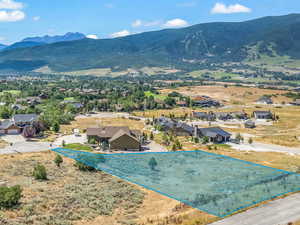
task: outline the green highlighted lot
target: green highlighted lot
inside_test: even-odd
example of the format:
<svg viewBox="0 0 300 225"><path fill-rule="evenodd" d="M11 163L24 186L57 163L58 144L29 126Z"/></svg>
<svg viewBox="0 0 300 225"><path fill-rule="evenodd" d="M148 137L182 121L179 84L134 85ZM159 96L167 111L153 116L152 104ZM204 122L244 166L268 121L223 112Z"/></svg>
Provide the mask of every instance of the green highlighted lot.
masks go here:
<svg viewBox="0 0 300 225"><path fill-rule="evenodd" d="M52 150L67 157L72 158L85 164L144 187L184 203L198 209L220 217L224 217L244 208L246 208L263 201L269 200L287 193L300 191L300 178L299 174L284 171L221 155L200 151L187 151L155 153L131 153L109 154L97 154L58 148Z"/></svg>

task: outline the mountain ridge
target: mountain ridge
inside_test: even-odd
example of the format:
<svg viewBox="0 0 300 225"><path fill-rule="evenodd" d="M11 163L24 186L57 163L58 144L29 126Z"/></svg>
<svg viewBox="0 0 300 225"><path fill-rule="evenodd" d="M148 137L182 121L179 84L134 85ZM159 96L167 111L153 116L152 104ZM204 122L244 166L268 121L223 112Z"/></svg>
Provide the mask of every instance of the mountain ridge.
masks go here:
<svg viewBox="0 0 300 225"><path fill-rule="evenodd" d="M16 49L0 53L0 67L5 67L6 62L9 61L9 68L14 69L19 69L10 67L15 59L18 65L30 61L30 70L36 61L38 65L48 66L54 71L67 71L98 68L110 68L115 69L135 67L154 66L171 66L179 68L192 66L198 63L223 62L240 62L244 60L249 56L248 52L251 47L259 44L261 53L268 53L267 49L271 46L278 55L287 55L293 58L300 59L300 14L290 14L283 16L270 16L242 22L216 22L199 24L188 27L177 29L167 29L136 34L120 38L95 40L91 39L84 39L66 42L61 42L28 48Z"/></svg>

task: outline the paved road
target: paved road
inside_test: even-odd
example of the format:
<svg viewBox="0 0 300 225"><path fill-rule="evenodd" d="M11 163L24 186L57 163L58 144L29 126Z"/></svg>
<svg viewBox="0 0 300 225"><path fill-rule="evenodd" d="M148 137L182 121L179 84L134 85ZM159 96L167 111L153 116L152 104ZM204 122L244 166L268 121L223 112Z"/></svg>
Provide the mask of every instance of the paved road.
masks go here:
<svg viewBox="0 0 300 225"><path fill-rule="evenodd" d="M8 145L5 147L0 149L0 154L12 154L19 153L38 152L45 151L49 150L51 142L35 142L27 141L20 135L4 135L6 136L1 136L2 139L9 143L12 143L12 146ZM56 147L54 144L53 147Z"/></svg>
<svg viewBox="0 0 300 225"><path fill-rule="evenodd" d="M245 212L238 214L232 216L227 218L211 224L212 225L286 225L290 222L295 222L300 220L300 193L296 193L283 199L279 199L268 203L258 207L250 209Z"/></svg>
<svg viewBox="0 0 300 225"><path fill-rule="evenodd" d="M240 144L228 143L232 148L238 150L243 151L247 151L266 152L272 152L287 153L293 155L300 155L300 149L298 148L293 148L276 145L275 145L255 142L250 145L251 144Z"/></svg>

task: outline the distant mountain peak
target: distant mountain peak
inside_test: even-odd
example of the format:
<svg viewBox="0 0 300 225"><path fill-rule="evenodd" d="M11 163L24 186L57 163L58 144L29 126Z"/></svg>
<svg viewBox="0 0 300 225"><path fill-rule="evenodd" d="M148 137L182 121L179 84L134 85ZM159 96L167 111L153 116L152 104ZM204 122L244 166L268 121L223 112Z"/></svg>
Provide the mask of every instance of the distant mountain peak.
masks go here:
<svg viewBox="0 0 300 225"><path fill-rule="evenodd" d="M39 37L40 36L34 37L29 37L22 40L22 42L34 42L45 43L49 44L59 42L67 41L71 41L80 40L85 38L87 37L83 34L78 32L69 32L63 35L57 35L53 36L47 35Z"/></svg>

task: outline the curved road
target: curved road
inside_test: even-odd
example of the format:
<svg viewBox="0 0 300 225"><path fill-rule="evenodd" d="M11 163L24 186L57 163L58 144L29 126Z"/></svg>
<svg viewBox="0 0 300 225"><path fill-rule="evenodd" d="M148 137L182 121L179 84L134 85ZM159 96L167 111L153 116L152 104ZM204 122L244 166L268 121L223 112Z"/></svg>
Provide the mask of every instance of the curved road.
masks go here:
<svg viewBox="0 0 300 225"><path fill-rule="evenodd" d="M216 222L209 225L286 225L290 222L295 222L300 220L300 193L296 193L285 198L272 201L258 207L250 209L245 212L240 213Z"/></svg>

